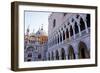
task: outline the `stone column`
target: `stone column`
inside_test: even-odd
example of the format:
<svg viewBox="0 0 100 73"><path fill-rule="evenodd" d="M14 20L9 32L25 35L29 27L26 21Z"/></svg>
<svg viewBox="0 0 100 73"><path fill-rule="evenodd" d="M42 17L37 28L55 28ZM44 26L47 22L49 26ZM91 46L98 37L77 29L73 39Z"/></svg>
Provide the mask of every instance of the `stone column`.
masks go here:
<svg viewBox="0 0 100 73"><path fill-rule="evenodd" d="M62 44L63 42L63 30L61 33L62 39Z"/></svg>
<svg viewBox="0 0 100 73"><path fill-rule="evenodd" d="M56 34L56 44L57 46L58 38Z"/></svg>
<svg viewBox="0 0 100 73"><path fill-rule="evenodd" d="M69 40L71 40L70 31L68 28Z"/></svg>
<svg viewBox="0 0 100 73"><path fill-rule="evenodd" d="M88 34L88 29L86 21L84 21L85 25L86 34L87 32Z"/></svg>
<svg viewBox="0 0 100 73"><path fill-rule="evenodd" d="M59 54L59 60L62 60L61 54L61 50L60 53L58 50Z"/></svg>
<svg viewBox="0 0 100 73"><path fill-rule="evenodd" d="M66 29L64 32L65 36L65 41L67 38L66 33Z"/></svg>
<svg viewBox="0 0 100 73"><path fill-rule="evenodd" d="M58 41L59 35L57 31L57 46L59 44Z"/></svg>
<svg viewBox="0 0 100 73"><path fill-rule="evenodd" d="M78 59L78 53L75 53L75 58Z"/></svg>
<svg viewBox="0 0 100 73"><path fill-rule="evenodd" d="M80 24L78 23L79 35L81 36Z"/></svg>
<svg viewBox="0 0 100 73"><path fill-rule="evenodd" d="M68 60L68 55L66 55L66 60Z"/></svg>
<svg viewBox="0 0 100 73"><path fill-rule="evenodd" d="M50 60L52 60L52 56L50 51Z"/></svg>
<svg viewBox="0 0 100 73"><path fill-rule="evenodd" d="M75 27L73 25L72 30L73 28L73 34L75 40L75 30L74 29Z"/></svg>
<svg viewBox="0 0 100 73"><path fill-rule="evenodd" d="M56 53L54 51L54 60L56 60Z"/></svg>

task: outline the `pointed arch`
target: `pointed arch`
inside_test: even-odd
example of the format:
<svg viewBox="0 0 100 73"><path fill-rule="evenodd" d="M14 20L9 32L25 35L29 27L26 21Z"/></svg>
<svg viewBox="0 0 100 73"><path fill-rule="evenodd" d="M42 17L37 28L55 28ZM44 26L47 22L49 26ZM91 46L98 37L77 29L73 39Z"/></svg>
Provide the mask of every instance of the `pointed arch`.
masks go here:
<svg viewBox="0 0 100 73"><path fill-rule="evenodd" d="M27 51L33 51L33 49L36 49L32 46L28 46L30 47L27 47Z"/></svg>
<svg viewBox="0 0 100 73"><path fill-rule="evenodd" d="M32 57L32 53L28 53L28 57Z"/></svg>
<svg viewBox="0 0 100 73"><path fill-rule="evenodd" d="M51 56L52 54L52 60L54 60L54 55L53 50Z"/></svg>
<svg viewBox="0 0 100 73"><path fill-rule="evenodd" d="M61 48L61 59L64 60L66 59L66 56L64 48Z"/></svg>
<svg viewBox="0 0 100 73"><path fill-rule="evenodd" d="M65 34L63 30L63 40L65 40Z"/></svg>
<svg viewBox="0 0 100 73"><path fill-rule="evenodd" d="M71 25L70 28L70 36L73 36L73 29Z"/></svg>
<svg viewBox="0 0 100 73"><path fill-rule="evenodd" d="M69 38L69 33L67 28L66 31L66 38Z"/></svg>
<svg viewBox="0 0 100 73"><path fill-rule="evenodd" d="M60 42L62 42L62 36L60 32Z"/></svg>
<svg viewBox="0 0 100 73"><path fill-rule="evenodd" d="M85 28L85 24L82 18L80 18L80 29L82 32Z"/></svg>
<svg viewBox="0 0 100 73"><path fill-rule="evenodd" d="M50 60L50 53L48 53L48 60Z"/></svg>
<svg viewBox="0 0 100 73"><path fill-rule="evenodd" d="M33 60L31 60L31 59L27 59L28 62Z"/></svg>
<svg viewBox="0 0 100 73"><path fill-rule="evenodd" d="M73 47L70 45L68 49L68 59L75 59L75 55Z"/></svg>
<svg viewBox="0 0 100 73"><path fill-rule="evenodd" d="M57 38L59 44L59 34L58 36L58 40Z"/></svg>
<svg viewBox="0 0 100 73"><path fill-rule="evenodd" d="M59 60L59 53L57 49L55 53L56 53L56 60Z"/></svg>
<svg viewBox="0 0 100 73"><path fill-rule="evenodd" d="M78 26L76 21L74 26L75 30L75 34L79 33L79 31Z"/></svg>
<svg viewBox="0 0 100 73"><path fill-rule="evenodd" d="M38 56L38 59L41 59L42 57L42 55L40 53Z"/></svg>
<svg viewBox="0 0 100 73"><path fill-rule="evenodd" d="M88 51L88 49L85 43L81 41L80 40L79 46L78 53L79 51L78 55L79 53L79 59L91 58L90 57L90 51Z"/></svg>
<svg viewBox="0 0 100 73"><path fill-rule="evenodd" d="M54 19L53 22L53 29L56 25L56 19Z"/></svg>

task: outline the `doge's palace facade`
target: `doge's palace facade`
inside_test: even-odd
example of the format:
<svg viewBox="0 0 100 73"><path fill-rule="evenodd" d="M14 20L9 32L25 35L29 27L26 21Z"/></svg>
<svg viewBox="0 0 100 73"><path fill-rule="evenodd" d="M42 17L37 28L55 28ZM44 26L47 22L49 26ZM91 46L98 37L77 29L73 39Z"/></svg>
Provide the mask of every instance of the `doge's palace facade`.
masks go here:
<svg viewBox="0 0 100 73"><path fill-rule="evenodd" d="M58 60L73 59L81 59L90 58L90 14L76 13L62 13L54 12L49 16L48 21L49 19L48 32L48 46L47 59L50 60Z"/></svg>

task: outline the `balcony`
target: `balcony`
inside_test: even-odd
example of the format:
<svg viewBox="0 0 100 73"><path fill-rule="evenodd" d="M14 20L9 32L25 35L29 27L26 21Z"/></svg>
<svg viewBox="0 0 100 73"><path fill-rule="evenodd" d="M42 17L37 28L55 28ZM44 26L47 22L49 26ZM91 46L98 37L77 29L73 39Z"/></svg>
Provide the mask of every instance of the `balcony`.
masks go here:
<svg viewBox="0 0 100 73"><path fill-rule="evenodd" d="M69 43L73 40L76 40L77 39L90 33L90 27L88 28L88 32L87 34L86 29L82 31L79 33L75 34L75 38L74 39L74 35L69 38L65 38L65 40L63 40L63 41L56 44L51 44L53 45L48 47L51 48L53 48L60 45L64 44ZM80 35L80 33L81 33L81 34Z"/></svg>

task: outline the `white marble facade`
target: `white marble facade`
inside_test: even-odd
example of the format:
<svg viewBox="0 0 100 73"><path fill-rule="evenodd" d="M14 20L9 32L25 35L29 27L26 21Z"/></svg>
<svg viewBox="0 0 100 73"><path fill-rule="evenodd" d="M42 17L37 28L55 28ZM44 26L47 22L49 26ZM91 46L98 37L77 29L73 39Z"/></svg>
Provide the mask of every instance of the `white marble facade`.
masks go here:
<svg viewBox="0 0 100 73"><path fill-rule="evenodd" d="M49 19L48 32L48 45L47 60L57 60L61 59L59 60L70 59L81 59L90 58L90 14L74 13L58 13L54 12L49 16L48 21Z"/></svg>

